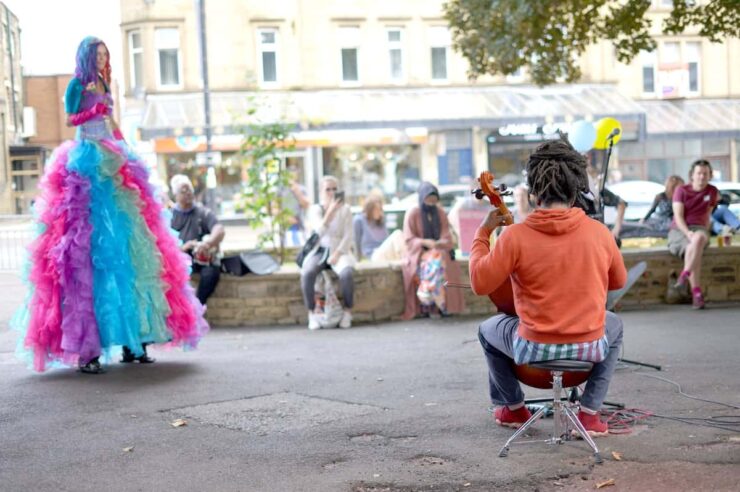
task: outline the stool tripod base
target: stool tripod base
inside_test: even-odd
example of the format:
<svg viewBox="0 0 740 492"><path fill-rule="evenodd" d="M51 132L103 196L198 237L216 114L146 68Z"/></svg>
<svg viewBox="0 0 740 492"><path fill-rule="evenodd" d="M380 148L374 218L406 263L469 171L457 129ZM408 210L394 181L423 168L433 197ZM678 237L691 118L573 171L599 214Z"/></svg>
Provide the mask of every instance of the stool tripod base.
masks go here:
<svg viewBox="0 0 740 492"><path fill-rule="evenodd" d="M544 401L552 403L554 429L550 438L543 440L517 440L544 415L547 407L542 406L508 439L499 452L499 457L507 457L510 450L511 445L543 442L547 444L562 444L567 441L573 440L574 437L579 436L587 443L593 452L594 459L597 464L602 464L603 460L594 441L578 418L573 409L575 407L573 399L574 394L572 391L570 401L562 399L562 371L552 370L554 397Z"/></svg>

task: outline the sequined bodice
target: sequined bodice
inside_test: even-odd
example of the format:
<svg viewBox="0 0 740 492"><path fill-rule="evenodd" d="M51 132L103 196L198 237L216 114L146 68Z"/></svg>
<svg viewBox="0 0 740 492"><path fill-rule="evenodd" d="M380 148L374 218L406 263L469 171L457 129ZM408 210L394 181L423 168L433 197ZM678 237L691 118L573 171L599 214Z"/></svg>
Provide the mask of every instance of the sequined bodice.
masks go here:
<svg viewBox="0 0 740 492"><path fill-rule="evenodd" d="M78 127L77 137L83 139L99 140L105 138L112 138L111 129L107 123L105 117L99 115L85 122ZM111 94L107 92L102 94L96 91L90 91L84 90L80 104L80 111L88 110L98 103L102 103L112 109L113 101Z"/></svg>

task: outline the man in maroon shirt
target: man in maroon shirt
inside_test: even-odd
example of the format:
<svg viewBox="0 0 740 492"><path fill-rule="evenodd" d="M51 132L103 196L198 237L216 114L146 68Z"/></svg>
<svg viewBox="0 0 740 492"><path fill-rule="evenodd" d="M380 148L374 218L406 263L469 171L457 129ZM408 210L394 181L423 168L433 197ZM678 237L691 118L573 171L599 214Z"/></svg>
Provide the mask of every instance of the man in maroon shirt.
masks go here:
<svg viewBox="0 0 740 492"><path fill-rule="evenodd" d="M677 188L672 199L674 218L668 234L668 247L671 253L684 258L684 266L676 284L677 288L683 286L689 281L691 288L694 309L704 309L704 301L700 285L701 263L703 250L709 245L709 230L711 213L717 203L719 195L717 188L709 184L712 174L711 164L705 160L697 160L692 165L689 173L690 183Z"/></svg>

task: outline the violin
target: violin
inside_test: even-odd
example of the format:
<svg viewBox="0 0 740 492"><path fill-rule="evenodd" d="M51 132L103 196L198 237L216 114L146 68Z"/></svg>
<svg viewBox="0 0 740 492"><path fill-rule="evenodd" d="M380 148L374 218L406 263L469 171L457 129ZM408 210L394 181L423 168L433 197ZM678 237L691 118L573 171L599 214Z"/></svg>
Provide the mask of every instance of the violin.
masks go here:
<svg viewBox="0 0 740 492"><path fill-rule="evenodd" d="M500 213L505 219L504 225L513 225L513 220L512 216L501 196L510 195L513 193L503 183L498 186L493 184L495 176L491 173L487 171L483 171L480 176L479 181L481 187L470 192L478 199L482 199L485 195L489 199L490 203L499 210Z"/></svg>
<svg viewBox="0 0 740 492"><path fill-rule="evenodd" d="M479 177L480 188L472 191L476 198L481 199L485 196L489 199L491 205L497 208L499 212L504 218L504 224L509 225L513 224L513 218L502 197L513 193L503 183L497 186L493 183L495 176L491 172L483 171ZM516 315L511 280L512 279L508 278L503 284L488 296L499 312L511 315Z"/></svg>
<svg viewBox="0 0 740 492"><path fill-rule="evenodd" d="M511 191L507 190L505 183L498 186L493 185L494 174L484 170L480 175L480 188L476 189L470 192L479 200L486 196L493 206L497 208L499 212L504 218L504 225L510 225L514 223L511 213L501 197L511 194ZM498 312L507 314L512 316L516 316L516 310L514 307L514 291L511 286L511 278L507 278L505 282L497 289L489 294L488 297L495 306ZM470 285L450 282L446 282L445 287L470 288Z"/></svg>

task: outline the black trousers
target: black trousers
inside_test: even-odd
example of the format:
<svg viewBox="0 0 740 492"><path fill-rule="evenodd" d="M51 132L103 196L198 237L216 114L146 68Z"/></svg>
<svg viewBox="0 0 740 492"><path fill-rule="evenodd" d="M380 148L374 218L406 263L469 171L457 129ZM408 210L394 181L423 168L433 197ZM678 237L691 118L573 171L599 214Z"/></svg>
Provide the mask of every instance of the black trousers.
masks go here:
<svg viewBox="0 0 740 492"><path fill-rule="evenodd" d="M212 266L214 265L204 266L199 264L193 263L192 268L193 273L198 273L200 276L200 280L196 290L196 296L204 306L214 291L220 279L220 266Z"/></svg>

